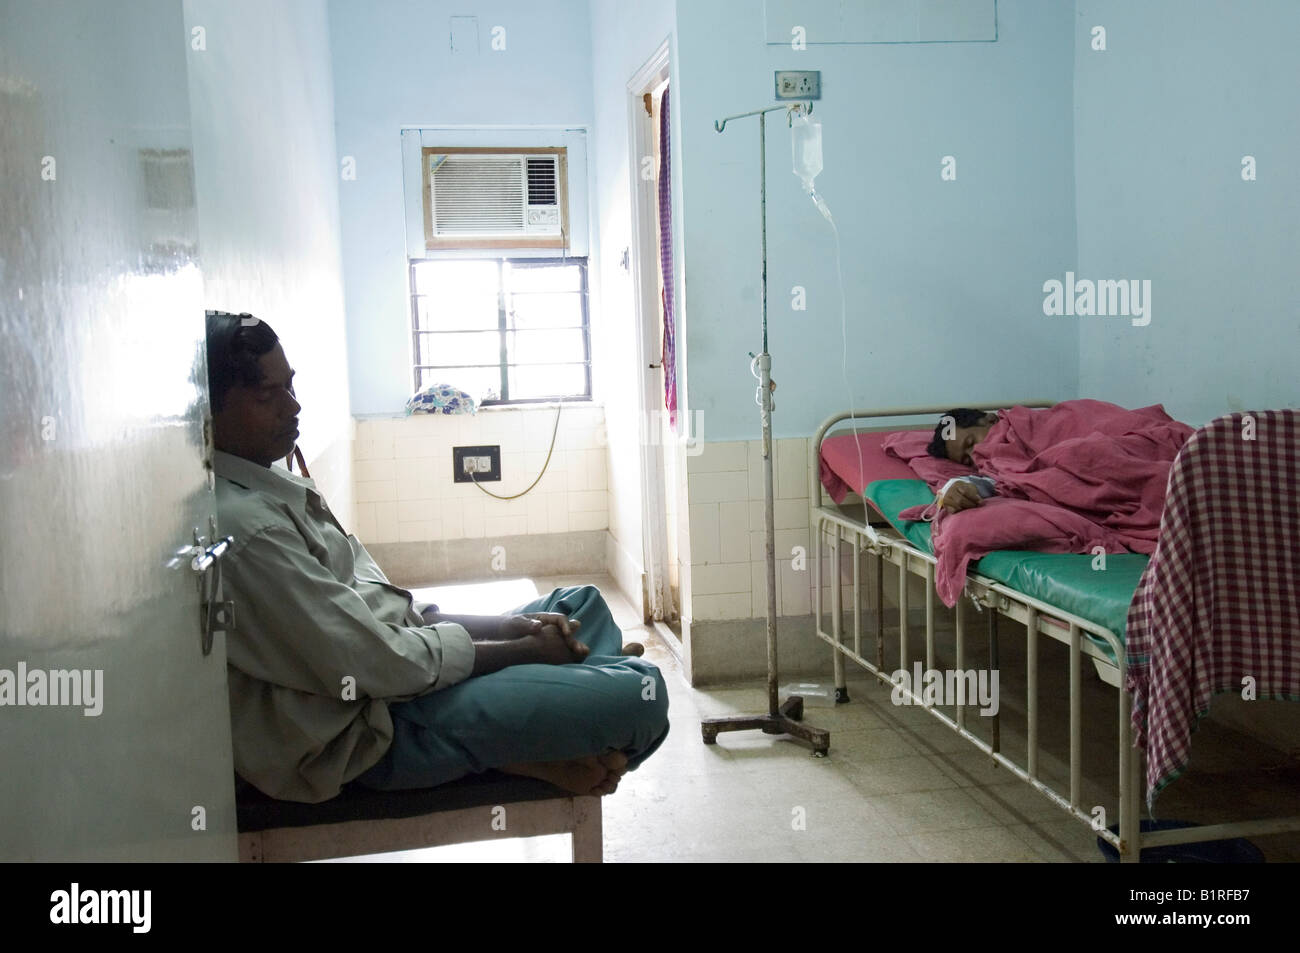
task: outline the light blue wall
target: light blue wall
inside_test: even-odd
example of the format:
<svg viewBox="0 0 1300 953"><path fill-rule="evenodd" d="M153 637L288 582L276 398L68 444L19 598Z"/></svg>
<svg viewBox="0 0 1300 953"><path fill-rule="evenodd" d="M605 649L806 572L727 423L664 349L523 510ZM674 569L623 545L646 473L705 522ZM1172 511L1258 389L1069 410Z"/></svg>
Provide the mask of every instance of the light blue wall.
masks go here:
<svg viewBox="0 0 1300 953"><path fill-rule="evenodd" d="M349 363L354 414L400 414L411 389L410 328L400 136L401 126L492 125L589 126L592 114L590 33L586 0L504 0L483 11L479 5L436 0L385 0L379 3L331 0L329 6L339 156L355 157L356 180L339 182L347 308ZM450 16L478 15L480 52L454 55L450 52ZM491 50L492 27L505 26L505 50Z"/></svg>
<svg viewBox="0 0 1300 953"><path fill-rule="evenodd" d="M186 29L203 28L205 48L188 53L201 262L207 308L251 312L273 325L296 372L295 387L303 407L300 443L311 470L339 513L351 512L351 419L349 399L330 49L326 0L285 0L271 4L253 0L185 0Z"/></svg>
<svg viewBox="0 0 1300 953"><path fill-rule="evenodd" d="M1081 394L1132 406L1163 402L1172 415L1196 426L1231 410L1300 405L1300 231L1297 227L1300 188L1294 173L1300 142L1296 100L1300 71L1294 48L1300 33L1300 5L1292 0L1145 0L1140 5L1118 0L1079 0L1074 34L1079 276L1144 278L1152 280L1152 323L1136 328L1127 320L1101 317L1055 319L1079 324ZM1096 24L1107 28L1107 52L1091 52L1089 31ZM1257 158L1257 181L1242 181L1240 160L1247 154Z"/></svg>
<svg viewBox="0 0 1300 953"><path fill-rule="evenodd" d="M1074 264L1073 4L1059 0L999 0L997 42L809 46L805 51L765 45L763 0L719 0L677 4L684 248L691 411L702 411L705 441L755 438L760 430L746 352L759 350L759 240L757 126L754 119L740 121L719 136L712 120L771 103L774 69L821 69L824 95L814 114L823 122L825 170L817 182L840 227L847 307L847 348L843 347L832 233L792 176L789 133L779 117L768 126L769 311L777 410L772 419L776 436L809 435L826 415L851 403L840 364L847 355L847 378L859 407L920 403L953 404L1032 396L1073 397L1078 382L1077 329L1042 316L1042 282ZM945 154L957 157L957 181L940 181L940 161ZM808 311L792 311L790 289L797 284L807 289Z"/></svg>

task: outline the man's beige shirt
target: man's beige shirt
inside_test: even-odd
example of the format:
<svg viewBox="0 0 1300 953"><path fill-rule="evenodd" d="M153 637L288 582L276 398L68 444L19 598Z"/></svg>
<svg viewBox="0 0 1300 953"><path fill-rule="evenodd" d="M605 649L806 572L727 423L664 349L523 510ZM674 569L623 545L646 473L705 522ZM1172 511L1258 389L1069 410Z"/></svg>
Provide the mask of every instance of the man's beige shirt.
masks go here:
<svg viewBox="0 0 1300 953"><path fill-rule="evenodd" d="M312 481L218 451L214 458L220 535L235 537L222 562L225 598L235 601L235 625L226 638L235 767L238 774L271 797L315 803L337 795L342 786L378 762L393 741L393 728L386 702L404 700L457 683L470 675L476 653L467 631L456 623L425 624L409 592L391 584L363 546L335 521Z"/></svg>

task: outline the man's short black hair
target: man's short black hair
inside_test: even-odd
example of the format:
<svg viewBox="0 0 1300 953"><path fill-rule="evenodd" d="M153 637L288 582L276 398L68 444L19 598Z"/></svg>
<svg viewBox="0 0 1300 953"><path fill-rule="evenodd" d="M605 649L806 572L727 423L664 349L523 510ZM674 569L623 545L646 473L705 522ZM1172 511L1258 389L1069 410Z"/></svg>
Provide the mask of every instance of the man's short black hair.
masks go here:
<svg viewBox="0 0 1300 953"><path fill-rule="evenodd" d="M927 452L932 456L943 459L948 459L946 443L943 437L943 431L948 418L952 418L955 427L960 428L972 427L980 424L988 412L967 408L956 408L946 412L936 426L933 439L927 447Z"/></svg>
<svg viewBox="0 0 1300 953"><path fill-rule="evenodd" d="M261 383L262 375L259 358L274 348L278 341L277 335L267 323L246 313L237 314L208 310L206 316L207 357L211 407L214 413L220 412L230 388L238 384L254 387Z"/></svg>

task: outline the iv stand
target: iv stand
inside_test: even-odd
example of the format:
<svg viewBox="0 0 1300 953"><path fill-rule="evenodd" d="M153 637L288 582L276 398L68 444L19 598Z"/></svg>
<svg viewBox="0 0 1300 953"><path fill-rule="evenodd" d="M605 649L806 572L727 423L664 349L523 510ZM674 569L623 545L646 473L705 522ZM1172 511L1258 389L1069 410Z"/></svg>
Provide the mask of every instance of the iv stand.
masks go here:
<svg viewBox="0 0 1300 953"><path fill-rule="evenodd" d="M768 351L767 306L766 177L765 113L782 110L812 112L810 102L780 105L730 116L715 122L715 131L722 133L728 121L755 115L759 117L760 163L760 195L762 250L762 351L758 358L764 476L767 579L767 618L766 623L768 711L766 715L736 716L705 719L700 723L704 744L715 744L718 732L759 729L768 734L789 734L812 744L814 757L824 757L829 749L829 732L803 724L803 697L791 695L784 704L779 703L776 631L776 586L771 415L772 410L771 357Z"/></svg>

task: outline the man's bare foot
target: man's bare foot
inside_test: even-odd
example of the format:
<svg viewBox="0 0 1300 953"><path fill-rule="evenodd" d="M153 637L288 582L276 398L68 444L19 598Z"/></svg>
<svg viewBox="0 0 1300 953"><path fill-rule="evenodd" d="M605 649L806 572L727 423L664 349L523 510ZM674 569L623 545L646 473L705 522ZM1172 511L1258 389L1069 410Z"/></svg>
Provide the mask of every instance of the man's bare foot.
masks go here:
<svg viewBox="0 0 1300 953"><path fill-rule="evenodd" d="M499 769L504 772L541 779L565 790L579 795L602 796L613 793L617 788L619 779L626 770L627 758L618 751L610 754L562 761L520 763L503 766Z"/></svg>
<svg viewBox="0 0 1300 953"><path fill-rule="evenodd" d="M632 656L639 657L643 655L645 650L643 644L636 642L630 642L622 645L622 654L625 656Z"/></svg>
<svg viewBox="0 0 1300 953"><path fill-rule="evenodd" d="M597 759L607 770L610 778L616 787L618 782L627 771L628 759L621 751L616 750L600 755Z"/></svg>

